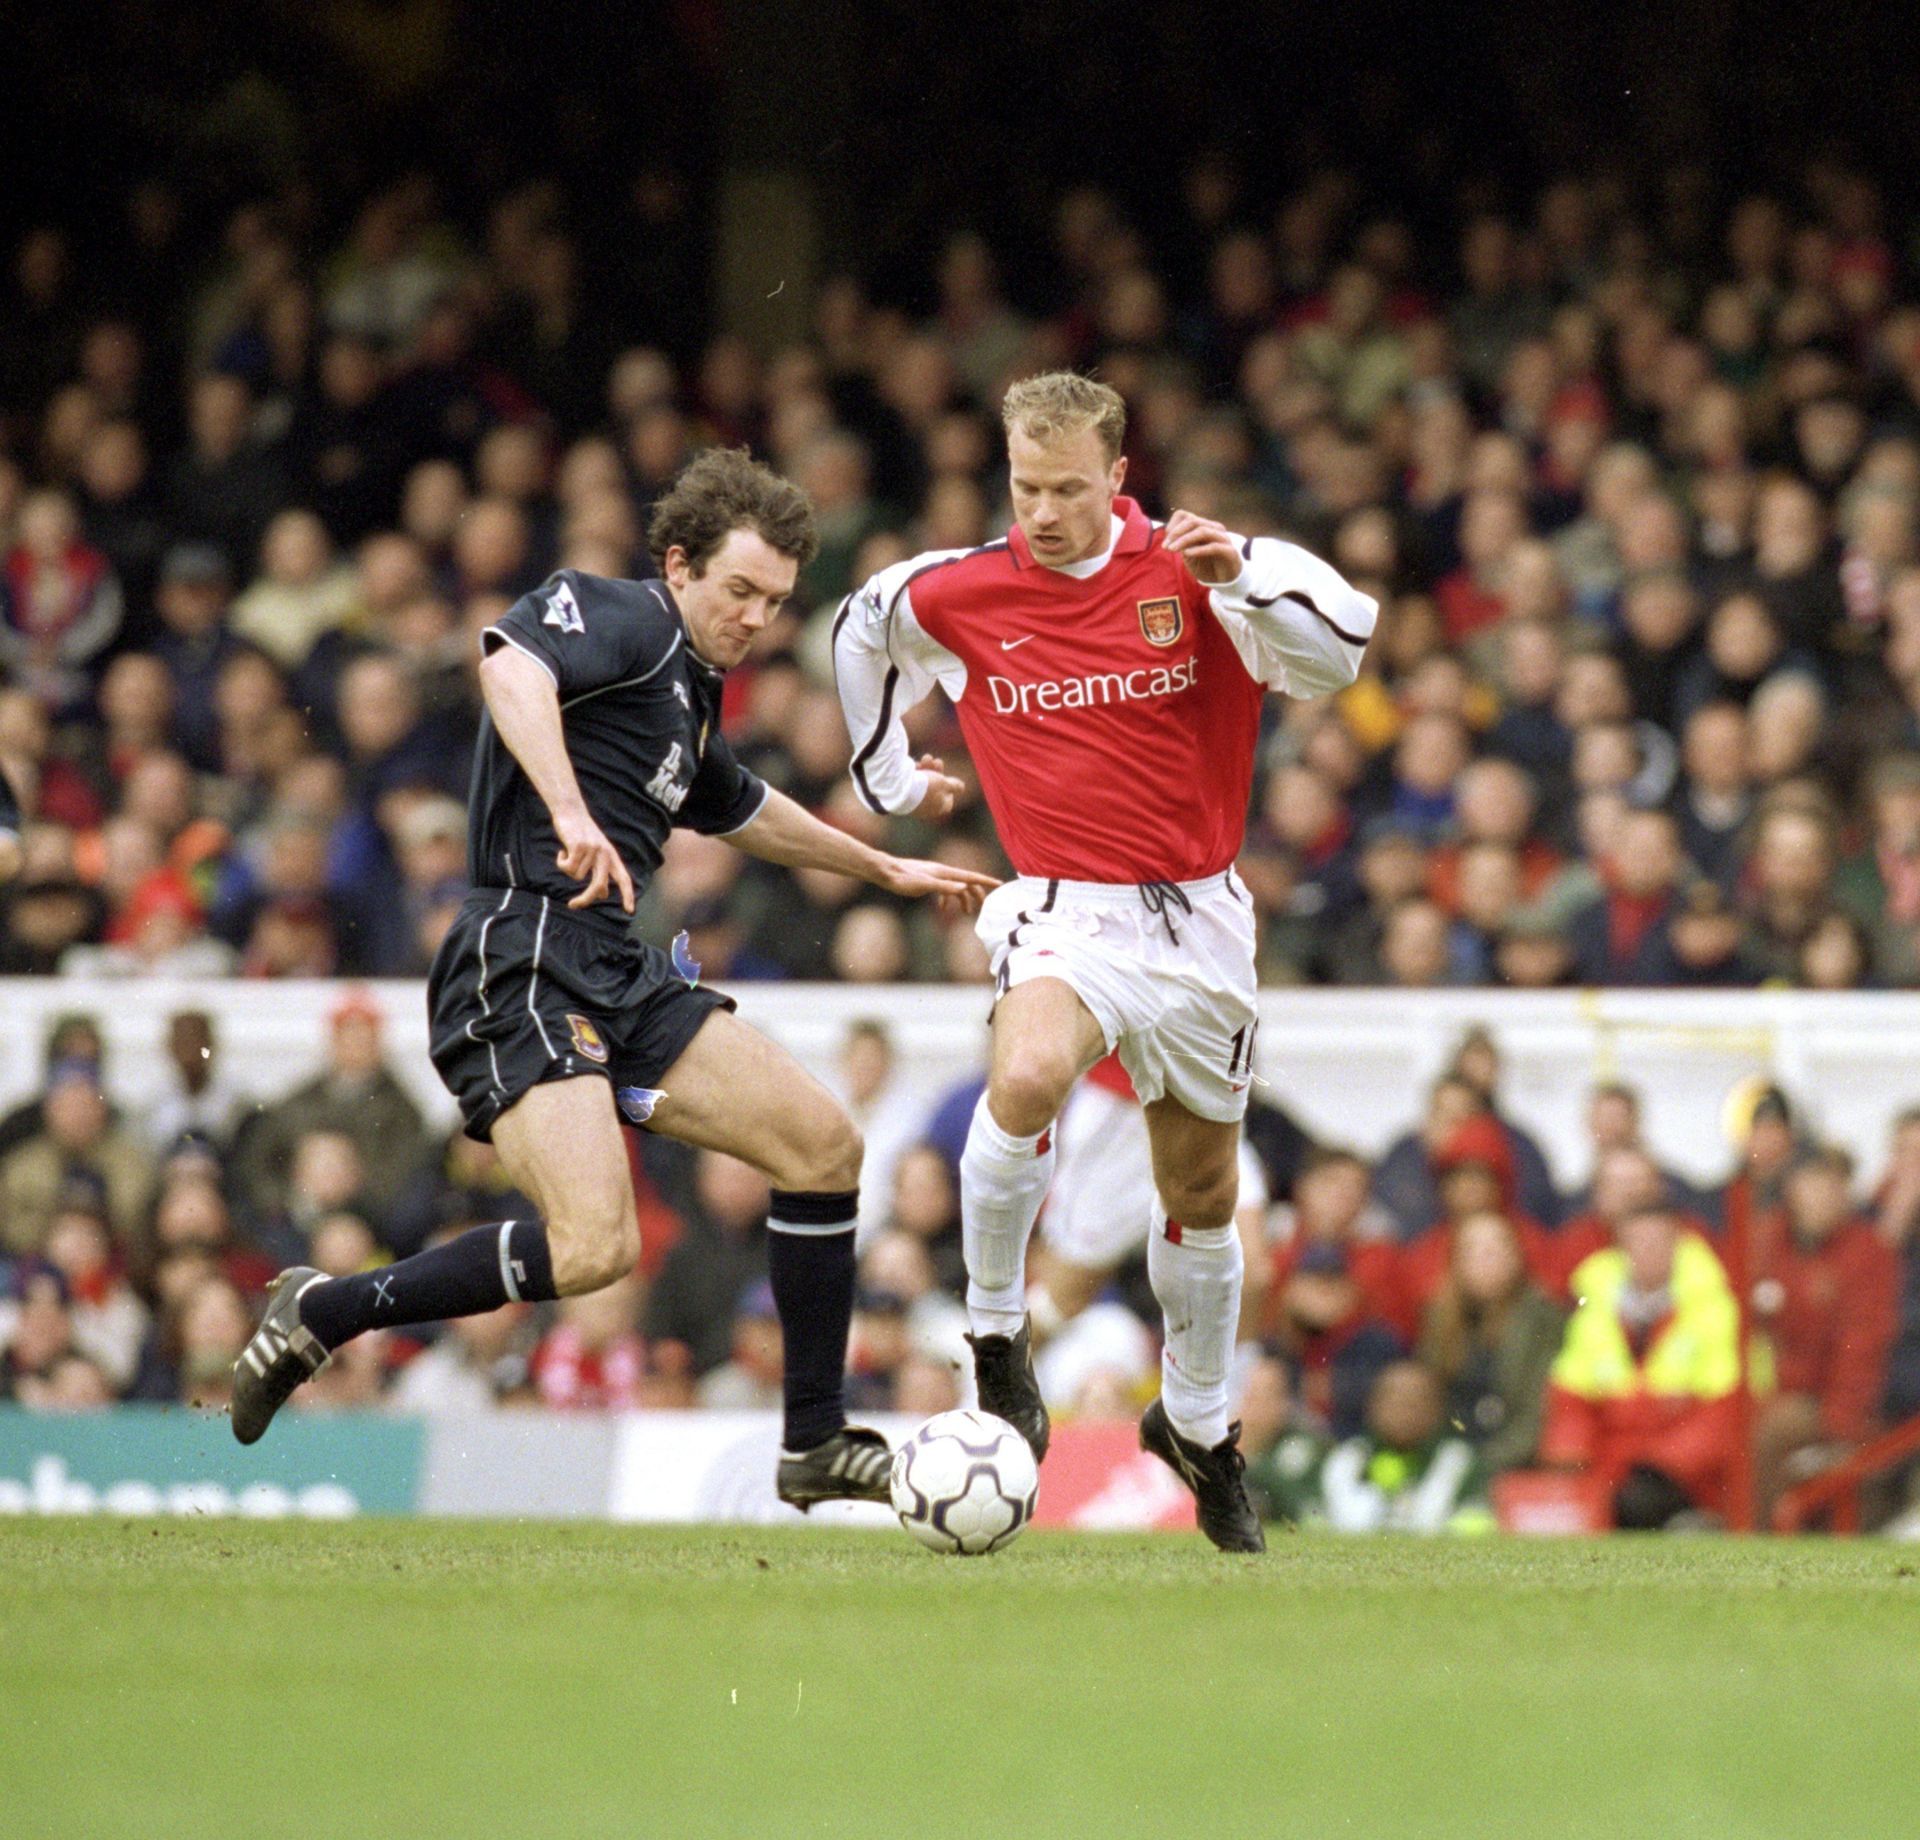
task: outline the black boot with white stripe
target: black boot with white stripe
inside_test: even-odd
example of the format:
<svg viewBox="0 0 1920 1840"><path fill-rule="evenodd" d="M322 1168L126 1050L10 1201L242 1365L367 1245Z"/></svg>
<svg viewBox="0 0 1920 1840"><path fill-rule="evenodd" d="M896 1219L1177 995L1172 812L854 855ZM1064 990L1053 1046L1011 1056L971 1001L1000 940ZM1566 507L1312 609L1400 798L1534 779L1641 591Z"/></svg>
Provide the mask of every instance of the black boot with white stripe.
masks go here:
<svg viewBox="0 0 1920 1840"><path fill-rule="evenodd" d="M1156 1399L1147 1409L1140 1423L1140 1448L1162 1459L1196 1498L1198 1528L1220 1551L1258 1553L1266 1551L1264 1531L1244 1483L1245 1461L1239 1447L1241 1424L1231 1424L1227 1438L1210 1449L1177 1433L1169 1419L1163 1399Z"/></svg>
<svg viewBox="0 0 1920 1840"><path fill-rule="evenodd" d="M295 1389L324 1368L331 1355L301 1322L298 1297L314 1283L324 1281L324 1274L311 1267L292 1267L280 1274L271 1284L262 1321L235 1364L230 1413L234 1436L245 1446L257 1441Z"/></svg>
<svg viewBox="0 0 1920 1840"><path fill-rule="evenodd" d="M870 1428L846 1426L812 1449L798 1454L782 1450L777 1471L777 1493L782 1501L805 1512L817 1502L840 1499L887 1502L893 1453L883 1436Z"/></svg>

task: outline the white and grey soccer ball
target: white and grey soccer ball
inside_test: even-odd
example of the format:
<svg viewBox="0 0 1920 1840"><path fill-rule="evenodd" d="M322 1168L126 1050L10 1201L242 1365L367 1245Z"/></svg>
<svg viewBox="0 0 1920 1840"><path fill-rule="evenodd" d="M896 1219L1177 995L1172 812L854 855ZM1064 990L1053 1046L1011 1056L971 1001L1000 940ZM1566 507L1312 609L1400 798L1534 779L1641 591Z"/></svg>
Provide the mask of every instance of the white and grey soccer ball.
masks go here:
<svg viewBox="0 0 1920 1840"><path fill-rule="evenodd" d="M930 1550L943 1555L978 1555L997 1551L1009 1544L1032 1519L1037 1500L1039 1470L1023 1437L1005 1420L977 1410L958 1409L931 1417L896 1450L890 1473L891 1502L906 1530Z"/></svg>

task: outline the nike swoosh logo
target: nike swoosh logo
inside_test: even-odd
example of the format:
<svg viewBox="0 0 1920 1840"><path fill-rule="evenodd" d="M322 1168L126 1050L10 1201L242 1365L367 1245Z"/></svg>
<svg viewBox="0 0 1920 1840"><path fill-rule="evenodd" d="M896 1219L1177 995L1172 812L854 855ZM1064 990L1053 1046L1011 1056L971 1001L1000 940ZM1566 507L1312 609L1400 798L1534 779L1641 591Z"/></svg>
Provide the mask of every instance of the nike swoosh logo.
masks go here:
<svg viewBox="0 0 1920 1840"><path fill-rule="evenodd" d="M1035 635L1029 634L1017 639L1001 641L1001 648L1004 652L1014 649L1030 641Z"/></svg>

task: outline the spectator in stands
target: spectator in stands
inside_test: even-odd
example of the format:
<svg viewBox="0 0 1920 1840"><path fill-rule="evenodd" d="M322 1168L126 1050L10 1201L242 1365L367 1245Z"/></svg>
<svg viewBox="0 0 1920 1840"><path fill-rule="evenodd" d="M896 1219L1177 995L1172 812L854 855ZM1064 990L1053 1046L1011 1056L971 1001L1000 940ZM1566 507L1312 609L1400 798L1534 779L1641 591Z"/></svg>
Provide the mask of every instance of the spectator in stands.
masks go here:
<svg viewBox="0 0 1920 1840"><path fill-rule="evenodd" d="M169 517L184 538L214 545L228 558L252 556L270 519L286 500L289 484L274 458L256 443L251 433L252 400L245 380L229 373L209 372L194 380L189 395L188 417L189 445L168 470L163 491Z"/></svg>
<svg viewBox="0 0 1920 1840"><path fill-rule="evenodd" d="M88 689L87 669L115 637L125 611L120 586L106 557L84 540L77 510L65 492L43 491L29 495L18 509L13 545L0 560L5 592L0 608L0 658L15 682L29 689L55 714L77 713Z"/></svg>
<svg viewBox="0 0 1920 1840"><path fill-rule="evenodd" d="M538 1399L549 1408L597 1410L630 1409L647 1403L643 1387L647 1369L647 1347L638 1330L645 1290L635 1274L589 1295L566 1298L557 1307L559 1319L534 1350L530 1367ZM731 1305L721 1313L723 1330L731 1313Z"/></svg>
<svg viewBox="0 0 1920 1840"><path fill-rule="evenodd" d="M955 1296L964 1294L966 1279L961 1244L959 1198L953 1165L931 1145L919 1144L905 1151L895 1162L887 1231L903 1234L925 1247L940 1286Z"/></svg>
<svg viewBox="0 0 1920 1840"><path fill-rule="evenodd" d="M1799 1157L1786 1181L1784 1218L1771 1214L1758 1226L1750 1252L1752 1322L1765 1350L1756 1388L1773 1390L1755 1419L1754 1487L1763 1524L1784 1486L1867 1438L1876 1427L1887 1380L1889 1353L1898 1329L1900 1272L1896 1253L1853 1208L1851 1159L1838 1148L1817 1148Z"/></svg>
<svg viewBox="0 0 1920 1840"><path fill-rule="evenodd" d="M1685 1231L1705 1233L1707 1225L1694 1208L1694 1197L1666 1174L1636 1140L1614 1142L1598 1153L1587 1207L1561 1226L1553 1241L1554 1285L1565 1296L1574 1271L1591 1255L1617 1244L1620 1228L1630 1216L1645 1209L1668 1205L1680 1216Z"/></svg>
<svg viewBox="0 0 1920 1840"><path fill-rule="evenodd" d="M923 1241L898 1231L883 1232L863 1251L858 1274L859 1284L872 1292L893 1294L907 1301L908 1327L916 1356L941 1364L951 1363L958 1373L966 1370L968 1353L964 1339L969 1326L964 1306L956 1295L940 1287L932 1260Z"/></svg>
<svg viewBox="0 0 1920 1840"><path fill-rule="evenodd" d="M1275 1248L1261 1327L1297 1369L1299 1402L1321 1422L1342 1436L1358 1428L1371 1381L1384 1365L1403 1353L1415 1319L1405 1295L1399 1253L1390 1238L1367 1236L1366 1165L1350 1152L1325 1148L1307 1154L1293 1189L1289 1237Z"/></svg>
<svg viewBox="0 0 1920 1840"><path fill-rule="evenodd" d="M102 1072L105 1066L105 1042L99 1020L88 1013L67 1012L54 1017L43 1040L42 1067L48 1076L56 1066L68 1061L86 1062ZM0 1117L0 1158L43 1131L45 1124L44 1090L22 1101Z"/></svg>
<svg viewBox="0 0 1920 1840"><path fill-rule="evenodd" d="M212 1017L204 1010L179 1011L168 1020L166 1058L175 1090L153 1104L145 1119L145 1135L149 1147L162 1156L187 1136L225 1148L241 1103L239 1093L219 1065L217 1037Z"/></svg>
<svg viewBox="0 0 1920 1840"><path fill-rule="evenodd" d="M525 1401L530 1395L530 1360L538 1335L533 1307L510 1303L493 1312L454 1320L436 1340L401 1371L387 1400L393 1411L430 1417L466 1417Z"/></svg>
<svg viewBox="0 0 1920 1840"><path fill-rule="evenodd" d="M1681 906L1683 865L1677 823L1665 810L1632 811L1620 822L1611 858L1600 867L1605 890L1601 898L1574 915L1569 928L1577 979L1588 986L1668 985L1679 981L1669 950L1669 928Z"/></svg>
<svg viewBox="0 0 1920 1840"><path fill-rule="evenodd" d="M42 1130L0 1159L0 1246L24 1254L40 1243L67 1182L76 1175L96 1182L104 1197L120 1256L135 1255L154 1176L151 1159L130 1132L112 1118L95 1064L82 1060L65 1060L50 1069L45 1093Z"/></svg>
<svg viewBox="0 0 1920 1840"><path fill-rule="evenodd" d="M1572 1275L1572 1289L1583 1301L1572 1317L1551 1374L1540 1454L1545 1463L1590 1474L1607 1494L1616 1526L1637 1530L1659 1529L1687 1515L1723 1512L1736 1425L1732 1402L1738 1379L1738 1311L1714 1251L1664 1206L1640 1211L1620 1224L1617 1247L1592 1254Z"/></svg>
<svg viewBox="0 0 1920 1840"><path fill-rule="evenodd" d="M152 651L168 669L173 681L176 735L193 767L208 772L220 766L220 736L215 691L222 670L243 648L225 622L232 584L229 562L218 548L206 543L177 542L162 559L156 605L163 629L153 638Z"/></svg>
<svg viewBox="0 0 1920 1840"><path fill-rule="evenodd" d="M1725 1236L1750 1235L1760 1230L1767 1217L1784 1207L1785 1182L1799 1146L1790 1104L1780 1087L1768 1085L1757 1091L1747 1126L1740 1164L1720 1198L1720 1224Z"/></svg>
<svg viewBox="0 0 1920 1840"><path fill-rule="evenodd" d="M1433 1160L1441 1144L1463 1123L1484 1111L1486 1097L1478 1086L1456 1072L1446 1073L1433 1085L1420 1128L1393 1141L1373 1168L1373 1196L1393 1219L1398 1238L1410 1242L1439 1216L1440 1206Z"/></svg>
<svg viewBox="0 0 1920 1840"><path fill-rule="evenodd" d="M1423 1311L1416 1354L1446 1389L1446 1420L1473 1443L1486 1475L1529 1465L1539 1445L1547 1380L1562 1339L1565 1314L1529 1274L1521 1241L1511 1221L1495 1211L1464 1219L1454 1238L1449 1275Z"/></svg>
<svg viewBox="0 0 1920 1840"><path fill-rule="evenodd" d="M281 1262L236 1241L231 1212L220 1184L217 1165L169 1166L153 1209L146 1253L151 1262L146 1286L161 1303L168 1301L171 1272L183 1271L219 1273L249 1297L262 1293Z"/></svg>
<svg viewBox="0 0 1920 1840"><path fill-rule="evenodd" d="M1499 1091L1504 1066L1497 1040L1491 1030L1476 1025L1462 1036L1449 1070L1467 1081L1479 1095L1489 1115L1499 1124L1513 1152L1518 1205L1531 1217L1549 1226L1559 1221L1563 1209L1547 1160L1536 1138L1500 1107Z"/></svg>
<svg viewBox="0 0 1920 1840"><path fill-rule="evenodd" d="M1413 1324L1442 1286L1452 1262L1454 1245L1462 1223L1480 1212L1497 1212L1512 1223L1532 1277L1550 1290L1558 1278L1551 1234L1517 1205L1511 1141L1491 1114L1483 1113L1467 1120L1441 1145L1435 1156L1439 1213L1433 1224L1404 1248L1401 1258L1401 1282Z"/></svg>
<svg viewBox="0 0 1920 1840"><path fill-rule="evenodd" d="M723 1364L732 1352L732 1314L742 1294L767 1277L766 1221L768 1190L765 1178L745 1164L714 1151L702 1151L696 1162L695 1203L683 1237L667 1256L646 1299L646 1337L658 1356L661 1344L679 1344L688 1370L696 1379Z"/></svg>
<svg viewBox="0 0 1920 1840"><path fill-rule="evenodd" d="M170 1353L178 1401L206 1411L218 1410L230 1400L232 1368L253 1329L252 1314L238 1289L221 1277L207 1276L191 1286L172 1308L162 1338Z"/></svg>
<svg viewBox="0 0 1920 1840"><path fill-rule="evenodd" d="M1481 1531L1492 1523L1484 1498L1486 1477L1471 1443L1446 1431L1444 1389L1438 1378L1417 1361L1401 1360L1382 1370L1369 1392L1364 1429L1301 1462L1306 1453L1298 1447L1262 1470L1269 1511L1274 1517L1297 1523L1319 1523L1345 1533Z"/></svg>
<svg viewBox="0 0 1920 1840"><path fill-rule="evenodd" d="M750 1288L734 1312L730 1358L700 1378L694 1393L699 1404L706 1409L735 1410L775 1410L780 1406L783 1365L783 1340L770 1284L761 1281Z"/></svg>
<svg viewBox="0 0 1920 1840"><path fill-rule="evenodd" d="M848 1401L854 1409L872 1411L893 1409L900 1374L914 1353L908 1300L897 1293L863 1289L857 1292L849 1344L848 1371Z"/></svg>
<svg viewBox="0 0 1920 1840"><path fill-rule="evenodd" d="M898 1162L918 1136L925 1119L925 1100L906 1089L892 1035L884 1022L862 1018L850 1024L841 1045L834 1087L861 1133L866 1148L862 1168L862 1206L859 1230L863 1247L884 1228L891 1209L894 1172Z"/></svg>
<svg viewBox="0 0 1920 1840"><path fill-rule="evenodd" d="M59 1365L76 1353L69 1287L63 1273L44 1261L29 1259L12 1268L11 1293L0 1306L0 1400L35 1406L45 1401Z"/></svg>
<svg viewBox="0 0 1920 1840"><path fill-rule="evenodd" d="M327 527L310 510L281 511L267 527L260 549L261 574L233 603L230 626L239 637L257 646L286 671L295 672L304 664L320 638L349 620L356 608L357 592L353 571L337 562Z"/></svg>
<svg viewBox="0 0 1920 1840"><path fill-rule="evenodd" d="M251 1120L235 1147L235 1177L249 1210L262 1219L285 1211L295 1150L301 1138L313 1132L337 1132L351 1140L361 1164L364 1200L379 1215L390 1208L418 1166L426 1146L419 1111L384 1059L383 1013L377 1001L364 990L348 990L330 1012L326 1069Z"/></svg>
<svg viewBox="0 0 1920 1840"><path fill-rule="evenodd" d="M355 1140L340 1130L310 1130L296 1140L280 1210L252 1221L251 1239L283 1264L316 1263L315 1235L326 1219L340 1213L355 1214L367 1206L365 1167Z"/></svg>
<svg viewBox="0 0 1920 1840"><path fill-rule="evenodd" d="M1244 1363L1235 1417L1242 1423L1242 1447L1248 1461L1247 1482L1251 1497L1265 1520L1281 1519L1280 1504L1299 1477L1317 1465L1326 1444L1325 1437L1294 1397L1292 1373L1285 1358L1266 1344L1258 1344Z"/></svg>
<svg viewBox="0 0 1920 1840"><path fill-rule="evenodd" d="M78 1179L64 1187L38 1249L41 1258L64 1277L68 1293L73 1347L99 1370L112 1394L124 1391L133 1380L149 1325L149 1314L128 1283L116 1251L104 1201L94 1184Z"/></svg>

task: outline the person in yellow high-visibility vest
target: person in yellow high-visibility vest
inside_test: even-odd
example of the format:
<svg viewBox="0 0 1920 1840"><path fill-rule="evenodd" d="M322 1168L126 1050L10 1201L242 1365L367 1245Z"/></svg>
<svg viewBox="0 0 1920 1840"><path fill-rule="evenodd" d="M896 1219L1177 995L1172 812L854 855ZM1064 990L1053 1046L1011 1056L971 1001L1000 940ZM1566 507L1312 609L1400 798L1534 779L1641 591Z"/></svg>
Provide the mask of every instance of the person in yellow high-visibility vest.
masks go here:
<svg viewBox="0 0 1920 1840"><path fill-rule="evenodd" d="M1671 1209L1659 1206L1639 1210L1620 1222L1616 1246L1596 1252L1575 1268L1569 1284L1578 1304L1551 1373L1541 1454L1544 1463L1590 1473L1608 1492L1616 1526L1657 1529L1690 1509L1722 1513L1738 1425L1733 1403L1738 1381L1738 1309L1719 1259L1705 1239L1686 1230Z"/></svg>

